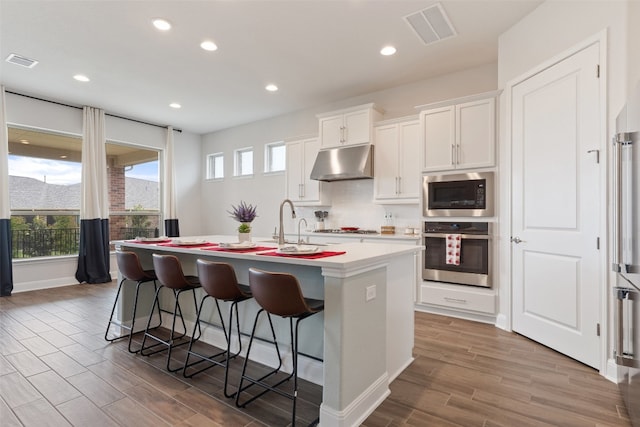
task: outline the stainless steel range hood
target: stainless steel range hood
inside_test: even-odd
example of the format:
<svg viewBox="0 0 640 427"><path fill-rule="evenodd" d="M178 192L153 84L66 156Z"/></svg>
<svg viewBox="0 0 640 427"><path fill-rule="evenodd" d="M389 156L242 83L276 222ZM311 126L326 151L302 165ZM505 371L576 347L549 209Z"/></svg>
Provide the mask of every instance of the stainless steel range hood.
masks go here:
<svg viewBox="0 0 640 427"><path fill-rule="evenodd" d="M373 145L360 145L356 146L341 147L322 150L319 152L309 178L320 181L333 181L363 179L369 179L373 178Z"/></svg>

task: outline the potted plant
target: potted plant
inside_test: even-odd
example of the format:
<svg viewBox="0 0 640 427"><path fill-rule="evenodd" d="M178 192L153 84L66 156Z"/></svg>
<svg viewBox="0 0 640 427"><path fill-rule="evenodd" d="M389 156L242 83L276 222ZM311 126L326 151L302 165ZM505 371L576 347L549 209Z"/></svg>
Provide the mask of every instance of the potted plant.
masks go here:
<svg viewBox="0 0 640 427"><path fill-rule="evenodd" d="M238 227L238 236L240 242L251 241L251 222L257 217L256 208L250 204L246 204L243 200L236 206L232 206L232 210L228 211L232 218L241 223Z"/></svg>

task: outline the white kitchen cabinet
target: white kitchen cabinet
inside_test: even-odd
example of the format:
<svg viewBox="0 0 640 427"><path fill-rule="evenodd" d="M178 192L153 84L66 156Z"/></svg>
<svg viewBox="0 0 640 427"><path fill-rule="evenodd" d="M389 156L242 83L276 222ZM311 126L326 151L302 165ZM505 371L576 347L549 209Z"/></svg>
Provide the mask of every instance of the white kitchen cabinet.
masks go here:
<svg viewBox="0 0 640 427"><path fill-rule="evenodd" d="M397 123L379 125L374 128L375 151L374 156L374 200L379 203L419 203L420 177L421 177L419 152L420 142L420 120L411 120Z"/></svg>
<svg viewBox="0 0 640 427"><path fill-rule="evenodd" d="M317 138L313 138L289 142L286 145L286 172L285 176L286 186L286 197L298 205L321 205L326 204L325 195L322 182L310 179L310 174L318 152L319 143Z"/></svg>
<svg viewBox="0 0 640 427"><path fill-rule="evenodd" d="M375 109L374 104L367 104L347 109L341 110L323 114L317 116L319 120L319 136L321 149L338 147L342 146L363 144L372 142L372 134L373 122L380 119L381 113Z"/></svg>
<svg viewBox="0 0 640 427"><path fill-rule="evenodd" d="M495 97L425 110L420 113L421 130L423 137L421 161L423 171L435 171L491 167L495 165L495 142L496 136Z"/></svg>

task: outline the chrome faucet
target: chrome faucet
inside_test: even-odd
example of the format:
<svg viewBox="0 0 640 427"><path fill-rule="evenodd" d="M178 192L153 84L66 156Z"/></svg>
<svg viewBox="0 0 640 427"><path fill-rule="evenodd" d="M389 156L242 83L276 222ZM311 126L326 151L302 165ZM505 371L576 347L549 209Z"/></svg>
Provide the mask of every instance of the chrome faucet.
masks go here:
<svg viewBox="0 0 640 427"><path fill-rule="evenodd" d="M304 243L301 238L301 234L300 227L302 222L306 223L305 224L305 227L309 227L305 218L301 218L298 223L298 239L297 241L298 245Z"/></svg>
<svg viewBox="0 0 640 427"><path fill-rule="evenodd" d="M280 205L279 212L279 225L278 244L279 246L284 245L285 241L284 237L283 224L283 208L286 202L289 204L291 208L292 218L295 219L296 217L295 211L293 203L288 199L284 199Z"/></svg>

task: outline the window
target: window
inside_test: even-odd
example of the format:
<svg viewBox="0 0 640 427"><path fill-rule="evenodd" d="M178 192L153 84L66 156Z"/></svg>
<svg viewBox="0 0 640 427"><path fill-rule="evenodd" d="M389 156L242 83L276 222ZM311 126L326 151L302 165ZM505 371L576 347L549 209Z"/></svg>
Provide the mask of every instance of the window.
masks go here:
<svg viewBox="0 0 640 427"><path fill-rule="evenodd" d="M108 170L110 215L109 219L110 233L110 240L131 239L137 237L156 237L161 233L160 218L159 152L155 150L142 148L135 146L107 142L106 147Z"/></svg>
<svg viewBox="0 0 640 427"><path fill-rule="evenodd" d="M210 180L213 179L220 179L224 178L224 157L222 153L215 153L207 155L206 172L206 179Z"/></svg>
<svg viewBox="0 0 640 427"><path fill-rule="evenodd" d="M18 128L8 127L9 155L8 161L9 171L9 196L11 213L12 245L12 258L17 259L78 254L79 243L79 212L80 208L81 156L82 143L80 137Z"/></svg>
<svg viewBox="0 0 640 427"><path fill-rule="evenodd" d="M251 147L235 150L234 155L235 160L234 167L234 176L246 176L253 175L253 148Z"/></svg>
<svg viewBox="0 0 640 427"><path fill-rule="evenodd" d="M276 143L265 144L265 168L264 170L266 173L284 171L286 162L286 147L284 142L276 142Z"/></svg>

